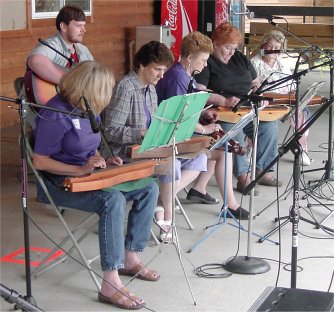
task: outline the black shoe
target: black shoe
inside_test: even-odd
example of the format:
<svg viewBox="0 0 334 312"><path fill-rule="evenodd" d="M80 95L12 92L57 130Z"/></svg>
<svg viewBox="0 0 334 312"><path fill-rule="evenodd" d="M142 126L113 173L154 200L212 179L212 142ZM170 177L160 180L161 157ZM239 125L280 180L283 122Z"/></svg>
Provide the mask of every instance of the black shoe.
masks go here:
<svg viewBox="0 0 334 312"><path fill-rule="evenodd" d="M210 204L215 204L219 203L219 200L210 196L208 193L204 194L203 194L192 188L188 191L187 198L188 200L199 203Z"/></svg>
<svg viewBox="0 0 334 312"><path fill-rule="evenodd" d="M230 209L232 208L227 208L229 213L226 214L227 218L232 218L231 215L233 215L236 219L243 220L248 220L249 216L249 215L248 211L247 211L241 207L239 207L235 210Z"/></svg>

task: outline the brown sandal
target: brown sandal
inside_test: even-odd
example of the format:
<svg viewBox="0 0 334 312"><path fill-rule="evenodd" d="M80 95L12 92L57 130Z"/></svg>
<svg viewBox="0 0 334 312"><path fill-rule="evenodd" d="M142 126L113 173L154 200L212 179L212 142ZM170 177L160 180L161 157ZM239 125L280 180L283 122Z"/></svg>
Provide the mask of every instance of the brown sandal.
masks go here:
<svg viewBox="0 0 334 312"><path fill-rule="evenodd" d="M120 308L124 309L133 310L137 310L142 308L145 304L141 299L133 295L127 288L124 287L118 291L117 291L110 297L108 297L104 296L100 291L98 294L98 301L104 303L111 304Z"/></svg>
<svg viewBox="0 0 334 312"><path fill-rule="evenodd" d="M147 268L141 263L139 263L136 265L131 269L119 269L118 271L119 275L132 276L134 276L138 278L139 279L147 281L158 281L160 278L160 276L158 272Z"/></svg>

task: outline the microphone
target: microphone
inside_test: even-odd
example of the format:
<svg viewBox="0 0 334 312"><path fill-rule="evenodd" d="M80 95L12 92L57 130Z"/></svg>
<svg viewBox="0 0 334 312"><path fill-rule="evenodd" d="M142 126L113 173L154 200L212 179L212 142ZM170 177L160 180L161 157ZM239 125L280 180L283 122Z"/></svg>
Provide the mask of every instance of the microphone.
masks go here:
<svg viewBox="0 0 334 312"><path fill-rule="evenodd" d="M232 6L231 5L230 11L235 15L242 15L246 16L250 20L254 18L254 12L251 12L247 7L245 3L244 5L244 12L236 12L234 11Z"/></svg>
<svg viewBox="0 0 334 312"><path fill-rule="evenodd" d="M260 51L260 55L262 56L268 54L275 54L284 53L288 51L283 49L275 50L269 50L261 49Z"/></svg>
<svg viewBox="0 0 334 312"><path fill-rule="evenodd" d="M86 114L88 117L90 121L91 126L93 133L98 133L99 131L99 126L97 122L94 114L93 111L92 111L89 103L85 96L82 96L83 99L85 104L86 110Z"/></svg>
<svg viewBox="0 0 334 312"><path fill-rule="evenodd" d="M255 13L251 11L248 10L246 14L246 17L251 20L254 19Z"/></svg>
<svg viewBox="0 0 334 312"><path fill-rule="evenodd" d="M246 100L245 98L239 100L239 102L232 108L232 112L236 113L240 108L243 104L247 102L248 98L251 94L253 90L254 89L250 89L247 94Z"/></svg>
<svg viewBox="0 0 334 312"><path fill-rule="evenodd" d="M317 51L306 49L295 49L287 50L283 49L273 50L269 50L261 49L260 51L260 55L262 56L267 54L271 54L288 53L297 53L308 54L317 53Z"/></svg>
<svg viewBox="0 0 334 312"><path fill-rule="evenodd" d="M249 100L254 102L263 101L275 102L276 99L272 97L261 96L259 95L254 94L250 94L248 97Z"/></svg>
<svg viewBox="0 0 334 312"><path fill-rule="evenodd" d="M187 90L187 94L192 93L194 92L194 88L193 84L194 80L194 75L195 77L196 72L199 73L199 71L195 69L192 73L190 79Z"/></svg>
<svg viewBox="0 0 334 312"><path fill-rule="evenodd" d="M232 112L236 113L242 105L248 102L248 101L255 102L265 101L274 102L275 100L275 98L262 96L254 94L251 94L250 92L252 92L252 88L250 91L244 98L243 98L232 108Z"/></svg>
<svg viewBox="0 0 334 312"><path fill-rule="evenodd" d="M187 90L187 94L192 93L193 93L194 89L193 91L193 86L194 76L192 73L192 77L191 75Z"/></svg>
<svg viewBox="0 0 334 312"><path fill-rule="evenodd" d="M269 20L267 21L272 21L274 19L285 19L284 17L271 15L259 15L253 12L249 12L253 14L249 14L249 16L252 16L252 18L248 17L251 19L256 18L263 18Z"/></svg>

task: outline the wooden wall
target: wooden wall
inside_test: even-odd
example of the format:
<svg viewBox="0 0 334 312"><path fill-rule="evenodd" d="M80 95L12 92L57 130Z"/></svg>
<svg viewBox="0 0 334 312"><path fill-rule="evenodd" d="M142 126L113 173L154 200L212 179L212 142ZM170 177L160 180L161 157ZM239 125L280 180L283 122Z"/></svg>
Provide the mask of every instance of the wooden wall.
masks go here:
<svg viewBox="0 0 334 312"><path fill-rule="evenodd" d="M139 25L150 25L159 24L159 1L149 0L93 0L93 15L88 19L87 28L87 32L83 41L89 48L96 60L111 66L114 70L117 79L121 77L129 68L129 42L135 39L135 27ZM11 97L15 97L13 82L16 77L24 75L25 61L27 55L37 42L38 38L46 38L50 35L55 33L55 19L31 20L30 5L30 0L27 0L27 29L22 30L0 31L1 42L0 43L1 57L0 68L0 95ZM8 103L0 101L0 115L1 127L11 126L18 123L18 113L14 110L7 107ZM291 6L291 0L246 0L247 5L286 6ZM332 0L293 0L293 6L333 6ZM333 23L333 18L329 17L317 18L316 22L311 16L306 22ZM288 17L289 22L302 23L302 17ZM246 18L246 33L249 28L249 20ZM16 108L16 103L12 106Z"/></svg>
<svg viewBox="0 0 334 312"><path fill-rule="evenodd" d="M97 61L109 65L114 71L117 79L121 77L129 68L129 45L130 41L135 39L135 27L138 25L154 25L154 0L95 0L93 3L93 15L87 20L87 32L84 38L84 43L90 50ZM30 13L30 1L27 0L28 5L27 9L28 21L27 29L22 30L0 31L1 41L0 45L1 49L0 78L1 82L0 91L1 96L16 97L13 86L13 82L15 78L24 75L26 57L29 52L37 43L38 38L46 38L56 32L55 19L31 20ZM18 123L18 114L16 110L8 108L8 102L0 101L0 113L1 127L10 126ZM15 103L12 108L18 108Z"/></svg>
<svg viewBox="0 0 334 312"><path fill-rule="evenodd" d="M292 0L294 1L288 0L245 0L248 6L283 6L306 7L333 7L333 0ZM305 19L305 23L319 23L332 24L334 23L333 16L325 17L319 17L307 16ZM303 23L303 17L297 16L287 16L286 18L289 23ZM245 32L249 32L249 26L251 21L250 20L246 18L245 23ZM265 22L268 20L262 19L256 19L257 22ZM332 13L333 15L333 10Z"/></svg>

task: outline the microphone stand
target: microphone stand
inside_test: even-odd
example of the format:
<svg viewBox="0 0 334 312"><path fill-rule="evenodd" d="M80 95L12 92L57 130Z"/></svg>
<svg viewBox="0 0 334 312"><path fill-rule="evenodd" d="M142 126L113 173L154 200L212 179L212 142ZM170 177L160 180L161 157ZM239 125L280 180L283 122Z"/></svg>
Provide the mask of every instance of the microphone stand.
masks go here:
<svg viewBox="0 0 334 312"><path fill-rule="evenodd" d="M19 308L23 311L42 312L44 311L40 309L36 306L37 305L31 303L24 298L15 291L15 290L7 288L4 284L0 284L0 291L1 297L5 299L7 302L11 303L15 303L15 310Z"/></svg>
<svg viewBox="0 0 334 312"><path fill-rule="evenodd" d="M260 258L254 257L251 256L251 237L253 229L253 214L254 192L254 188L250 191L249 212L248 228L247 251L247 256L235 256L224 265L224 268L228 271L235 273L244 274L260 274L268 272L270 269L269 263L264 260ZM251 180L255 179L256 173L257 144L258 137L259 117L259 104L262 97L257 94L262 93L262 88L267 84L265 80L254 94L249 94L248 97L253 105L253 108L255 113L255 117L253 120L253 142L252 159L251 176ZM232 109L235 113L238 109L238 104Z"/></svg>
<svg viewBox="0 0 334 312"><path fill-rule="evenodd" d="M299 192L298 190L300 173L299 166L299 158L301 147L298 141L301 137L321 115L325 110L331 106L334 100L333 95L332 97L316 111L301 128L297 128L295 132L287 142L279 148L278 155L261 173L261 174L244 189L244 194L246 194L255 187L255 186L270 169L282 156L290 150L294 155L294 166L293 171L294 189L293 206L290 212L290 219L292 222L292 242L291 265L291 288L296 288L297 259L298 237L298 222L301 220L314 225L319 226L319 223L306 219L299 215ZM323 225L322 228L330 232L334 233L334 230Z"/></svg>
<svg viewBox="0 0 334 312"><path fill-rule="evenodd" d="M309 170L303 171L303 173L311 172L325 169L324 177L319 181L319 183L316 187L320 187L322 183L329 181L333 181L334 179L332 157L332 136L333 110L332 106L329 107L329 122L328 145L328 157L324 167L319 169ZM334 60L333 51L319 48L319 47L312 44L306 40L294 34L288 30L282 27L278 24L272 21L272 19L268 19L268 22L275 27L276 27L285 33L289 34L289 35L294 37L308 46L313 48L322 54L325 54L329 61L325 64L330 66L330 97L333 97L334 93L333 88L333 81L334 77L333 72ZM317 67L312 67L315 68Z"/></svg>
<svg viewBox="0 0 334 312"><path fill-rule="evenodd" d="M305 44L310 47L312 47L317 51L323 54L326 54L327 57L333 61L334 59L330 52L332 51L327 51L318 47L319 46L312 45L311 43L304 39L294 34L288 30L279 25L279 24L272 21L272 18L268 18L268 22L273 26L279 29L285 34L287 34L297 39Z"/></svg>
<svg viewBox="0 0 334 312"><path fill-rule="evenodd" d="M24 237L25 263L26 289L27 294L23 298L20 296L16 296L14 290L14 298L13 295L8 296L8 292L5 288L1 290L6 298L16 300L8 302L15 302L16 304L15 309L20 308L24 311L41 311L36 305L36 303L32 295L31 277L30 256L30 243L28 209L28 192L27 177L28 177L27 162L26 131L25 133L26 126L25 122L26 106L31 107L42 108L73 115L83 117L86 115L82 113L75 113L59 109L46 107L45 105L41 105L25 101L25 99L15 99L3 96L0 96L0 101L5 101L15 103L19 105L20 131L20 138L19 142L20 148L21 165L22 185L22 193L21 197L22 199L23 215Z"/></svg>

